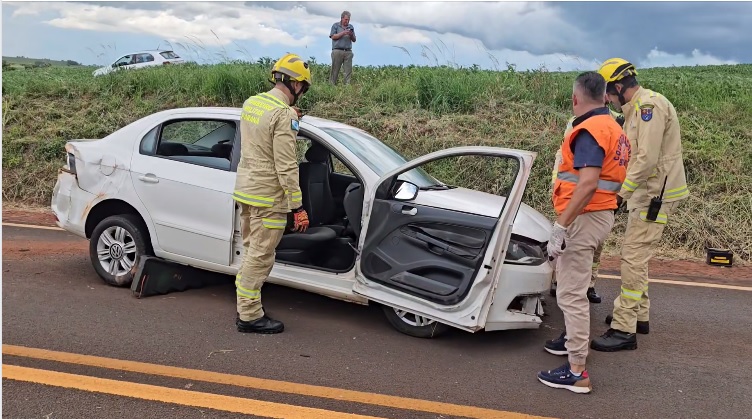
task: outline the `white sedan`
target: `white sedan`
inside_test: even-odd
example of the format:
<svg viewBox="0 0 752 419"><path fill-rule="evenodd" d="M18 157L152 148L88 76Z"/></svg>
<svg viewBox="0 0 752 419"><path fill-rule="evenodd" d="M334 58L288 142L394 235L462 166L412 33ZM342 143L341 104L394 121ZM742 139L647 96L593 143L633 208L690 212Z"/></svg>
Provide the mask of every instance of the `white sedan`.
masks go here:
<svg viewBox="0 0 752 419"><path fill-rule="evenodd" d="M536 153L495 147L464 147L441 150L410 161L363 130L329 120L304 115L299 125L298 148L305 157L300 163L300 184L312 227L305 233L285 233L276 253L276 263L267 281L351 302L380 304L388 321L401 332L418 337L433 337L453 326L469 332L539 327L543 313L541 295L549 290L553 272L547 260L546 245L551 229L550 220L521 201ZM132 283L140 255L150 255L206 270L233 275L238 271L242 257L239 210L232 196L240 150L240 108L201 108L170 109L142 118L101 139L71 141L66 144L67 161L56 180L51 205L60 227L90 240L90 257L95 270L107 284L122 286ZM421 165L454 156L482 156L505 159L515 166L505 196L445 185L427 173Z"/></svg>
<svg viewBox="0 0 752 419"><path fill-rule="evenodd" d="M128 54L121 57L109 65L98 69L93 72L93 76L99 76L110 73L114 71L125 69L137 69L155 66L174 64L181 64L186 62L172 50L147 50Z"/></svg>

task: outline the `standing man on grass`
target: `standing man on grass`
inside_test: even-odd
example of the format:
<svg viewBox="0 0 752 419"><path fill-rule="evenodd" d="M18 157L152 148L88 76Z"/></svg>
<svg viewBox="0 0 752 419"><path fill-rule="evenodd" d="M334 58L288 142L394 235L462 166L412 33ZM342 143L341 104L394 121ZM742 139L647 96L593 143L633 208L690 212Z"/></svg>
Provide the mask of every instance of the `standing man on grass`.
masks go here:
<svg viewBox="0 0 752 419"><path fill-rule="evenodd" d="M343 11L341 15L341 20L332 25L329 36L332 40L332 51L331 56L332 60L332 64L330 76L330 84L336 85L341 67L344 67L344 84L349 84L351 79L353 58L352 43L356 42L356 38L353 25L349 24L351 15L349 11Z"/></svg>
<svg viewBox="0 0 752 419"><path fill-rule="evenodd" d="M590 282L594 252L605 241L613 226L617 207L617 194L625 178L630 153L628 139L605 105L606 81L599 73L590 71L580 74L574 82L572 101L575 118L570 134L565 137L561 146L562 162L559 167L553 193L553 204L558 215L548 245L548 253L551 259L556 259L557 302L564 315L565 330L559 338L545 343L545 349L552 354L568 356L568 362L558 368L537 373L539 381L550 387L567 389L577 393L590 393L592 386L586 369L590 324L590 308L586 293Z"/></svg>

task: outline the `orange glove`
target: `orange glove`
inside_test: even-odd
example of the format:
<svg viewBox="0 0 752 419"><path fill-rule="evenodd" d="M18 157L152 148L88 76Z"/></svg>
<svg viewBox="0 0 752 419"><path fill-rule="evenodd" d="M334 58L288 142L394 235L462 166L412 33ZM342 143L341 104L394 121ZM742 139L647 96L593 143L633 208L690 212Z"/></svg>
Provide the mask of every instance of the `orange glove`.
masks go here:
<svg viewBox="0 0 752 419"><path fill-rule="evenodd" d="M290 213L291 215L293 227L293 231L298 232L305 232L309 226L309 219L307 213L303 207L298 208Z"/></svg>

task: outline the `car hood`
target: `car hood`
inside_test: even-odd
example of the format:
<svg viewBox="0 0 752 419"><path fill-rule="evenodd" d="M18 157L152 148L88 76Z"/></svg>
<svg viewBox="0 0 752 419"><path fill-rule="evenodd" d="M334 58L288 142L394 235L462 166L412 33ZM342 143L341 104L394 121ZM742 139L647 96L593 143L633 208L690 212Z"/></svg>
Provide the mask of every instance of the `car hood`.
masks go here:
<svg viewBox="0 0 752 419"><path fill-rule="evenodd" d="M501 209L506 201L505 197L463 188L453 188L455 189L432 191L420 191L414 202L419 205L423 205L468 213L472 213L492 217L499 217ZM513 234L525 237L541 242L545 242L549 240L553 224L542 214L525 203L522 203L514 221L512 232Z"/></svg>

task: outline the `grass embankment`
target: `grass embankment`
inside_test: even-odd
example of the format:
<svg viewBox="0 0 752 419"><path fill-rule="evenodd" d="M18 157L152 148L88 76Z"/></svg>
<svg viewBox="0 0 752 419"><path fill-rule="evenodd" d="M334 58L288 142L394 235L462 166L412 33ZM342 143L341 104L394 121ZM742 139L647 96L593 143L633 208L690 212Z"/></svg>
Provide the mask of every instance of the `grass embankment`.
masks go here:
<svg viewBox="0 0 752 419"><path fill-rule="evenodd" d="M307 114L339 120L367 130L411 158L438 149L460 145L492 145L532 150L539 153L524 201L551 217L549 188L551 164L570 113L571 84L576 73L457 70L448 68L355 68L352 86L336 88L326 85L328 66L314 66L315 86L300 104ZM246 97L268 87L266 68L257 65L224 64L209 66L190 65L142 70L93 79L90 69L55 68L3 73L3 200L48 205L66 139L99 138L147 114L174 107L195 106L240 106ZM704 246L730 247L738 258L749 261L752 254L752 65L640 70L641 84L665 94L677 107L683 130L684 154L691 194L668 227L658 254L669 257L704 257ZM462 172L467 184L494 185L493 173L478 165ZM621 215L606 251L617 252L626 217Z"/></svg>

